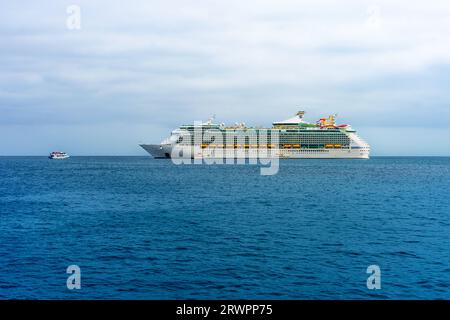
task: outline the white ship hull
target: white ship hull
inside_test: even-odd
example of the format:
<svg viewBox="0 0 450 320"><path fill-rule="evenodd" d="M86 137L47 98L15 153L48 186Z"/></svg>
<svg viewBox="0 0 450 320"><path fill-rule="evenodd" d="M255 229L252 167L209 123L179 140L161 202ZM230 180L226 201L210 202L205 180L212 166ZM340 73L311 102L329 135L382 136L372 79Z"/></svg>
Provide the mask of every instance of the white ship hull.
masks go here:
<svg viewBox="0 0 450 320"><path fill-rule="evenodd" d="M271 158L273 157L299 159L303 158L308 159L369 159L369 148L338 149L318 149L314 150L310 149L261 149L231 149L203 148L196 146L193 148L189 146L177 146L174 152L172 145L142 145L140 146L155 158L195 158L199 159L208 158L248 159L253 158Z"/></svg>

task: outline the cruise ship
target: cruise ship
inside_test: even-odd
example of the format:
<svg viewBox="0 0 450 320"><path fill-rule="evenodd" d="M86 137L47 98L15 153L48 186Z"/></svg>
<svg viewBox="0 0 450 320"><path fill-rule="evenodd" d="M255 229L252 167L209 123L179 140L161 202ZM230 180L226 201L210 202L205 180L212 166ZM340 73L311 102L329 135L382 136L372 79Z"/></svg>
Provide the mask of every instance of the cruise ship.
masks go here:
<svg viewBox="0 0 450 320"><path fill-rule="evenodd" d="M349 124L337 124L335 114L311 123L304 120L305 111L299 111L295 116L284 121L274 122L272 128L248 127L243 123L237 123L232 126L214 123L214 117L205 122L201 122L182 126L172 132L170 136L159 144L143 144L140 146L155 158L255 158L268 157L291 158L352 158L369 159L370 145L362 139Z"/></svg>

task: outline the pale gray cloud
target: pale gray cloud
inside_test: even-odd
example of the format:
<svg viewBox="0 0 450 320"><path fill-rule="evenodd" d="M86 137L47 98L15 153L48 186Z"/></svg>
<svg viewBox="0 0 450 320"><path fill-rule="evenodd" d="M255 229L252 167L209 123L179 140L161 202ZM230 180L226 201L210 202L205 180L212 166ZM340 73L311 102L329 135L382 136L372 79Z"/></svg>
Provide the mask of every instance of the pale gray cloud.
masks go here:
<svg viewBox="0 0 450 320"><path fill-rule="evenodd" d="M397 128L421 128L424 124L447 128L450 114L450 97L448 92L450 55L450 3L436 0L432 4L403 1L290 1L286 0L230 1L132 1L16 1L2 4L0 24L0 125L2 132L14 133L13 128L29 125L42 134L26 140L44 152L54 138L46 128L50 126L70 126L72 135L78 125L103 132L97 140L98 149L129 152L129 143L147 138L151 143L161 140L174 126L216 114L219 121L269 125L272 121L288 117L300 106L306 108L311 121L324 114L338 112L344 122L350 122L364 134L365 127L386 127L391 134ZM66 6L77 3L81 9L81 30L68 30L66 26ZM81 154L88 142L81 134L78 139L68 138L71 146ZM114 144L104 137L117 135L116 126L121 127L126 138L121 145ZM3 154L19 152L25 146L13 147L0 144ZM380 134L371 143L381 147L390 139ZM132 128L148 126L148 137L141 137L143 131ZM409 150L399 143L399 153ZM66 130L59 130L60 139L64 139Z"/></svg>

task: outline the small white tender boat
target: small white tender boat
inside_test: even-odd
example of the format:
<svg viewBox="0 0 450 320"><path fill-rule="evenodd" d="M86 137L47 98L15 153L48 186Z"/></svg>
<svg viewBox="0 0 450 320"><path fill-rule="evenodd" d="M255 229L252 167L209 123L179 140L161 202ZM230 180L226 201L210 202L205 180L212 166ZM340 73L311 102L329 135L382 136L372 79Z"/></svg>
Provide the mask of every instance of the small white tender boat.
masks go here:
<svg viewBox="0 0 450 320"><path fill-rule="evenodd" d="M56 151L55 152L51 152L49 156L49 159L60 160L66 159L70 157L69 156L67 153L64 152L60 152Z"/></svg>

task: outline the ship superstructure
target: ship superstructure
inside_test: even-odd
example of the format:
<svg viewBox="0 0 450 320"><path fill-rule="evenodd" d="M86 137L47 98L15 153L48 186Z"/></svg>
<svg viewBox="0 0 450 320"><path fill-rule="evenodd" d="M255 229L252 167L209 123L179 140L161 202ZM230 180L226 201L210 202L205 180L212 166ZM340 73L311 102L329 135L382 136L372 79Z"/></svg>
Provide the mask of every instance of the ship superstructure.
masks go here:
<svg viewBox="0 0 450 320"><path fill-rule="evenodd" d="M336 115L331 115L326 118L322 118L313 124L304 120L305 111L299 111L295 116L284 121L274 122L272 128L247 127L244 123L238 123L232 126L225 126L225 124L215 124L212 118L205 122L183 125L172 132L170 137L164 140L158 145L149 145L145 144L140 145L155 158L188 157L212 158L216 157L233 158L251 158L264 156L286 158L369 158L370 146L356 134L355 130L348 124L336 124Z"/></svg>

